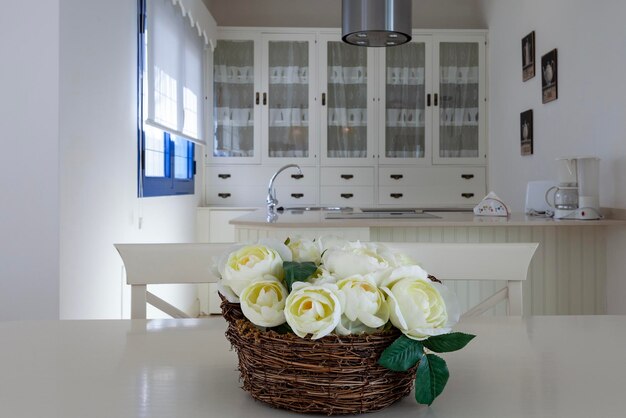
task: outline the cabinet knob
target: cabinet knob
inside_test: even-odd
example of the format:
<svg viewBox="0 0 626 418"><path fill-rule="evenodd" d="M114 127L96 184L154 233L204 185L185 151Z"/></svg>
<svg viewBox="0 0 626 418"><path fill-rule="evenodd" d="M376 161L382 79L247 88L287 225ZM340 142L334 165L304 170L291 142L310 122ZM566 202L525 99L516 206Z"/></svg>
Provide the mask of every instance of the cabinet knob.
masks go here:
<svg viewBox="0 0 626 418"><path fill-rule="evenodd" d="M297 180L301 179L305 176L302 174L292 174L291 177Z"/></svg>
<svg viewBox="0 0 626 418"><path fill-rule="evenodd" d="M345 199L349 199L353 197L354 195L351 193L341 193L340 196Z"/></svg>
<svg viewBox="0 0 626 418"><path fill-rule="evenodd" d="M260 101L260 93L258 92L256 92L255 97L255 101L256 105L259 105Z"/></svg>
<svg viewBox="0 0 626 418"><path fill-rule="evenodd" d="M461 174L461 177L464 179L470 179L474 178L474 174Z"/></svg>
<svg viewBox="0 0 626 418"><path fill-rule="evenodd" d="M403 194L401 193L391 193L390 196L391 197L395 199L399 199L403 197Z"/></svg>
<svg viewBox="0 0 626 418"><path fill-rule="evenodd" d="M403 178L403 175L401 174L391 174L390 177L391 179L398 180Z"/></svg>
<svg viewBox="0 0 626 418"><path fill-rule="evenodd" d="M292 198L299 199L305 196L303 195L305 194L299 193L292 193L291 196Z"/></svg>
<svg viewBox="0 0 626 418"><path fill-rule="evenodd" d="M263 94L263 105L267 105L267 94L265 91Z"/></svg>
<svg viewBox="0 0 626 418"><path fill-rule="evenodd" d="M473 193L462 193L461 196L468 199L474 197L475 194Z"/></svg>
<svg viewBox="0 0 626 418"><path fill-rule="evenodd" d="M355 176L351 174L341 174L340 176L342 179L349 180L353 178Z"/></svg>
<svg viewBox="0 0 626 418"><path fill-rule="evenodd" d="M326 93L322 93L321 100L322 107L323 106L327 105L326 104Z"/></svg>
<svg viewBox="0 0 626 418"><path fill-rule="evenodd" d="M231 195L231 193L218 193L218 197L225 199L230 197Z"/></svg>
<svg viewBox="0 0 626 418"><path fill-rule="evenodd" d="M229 174L218 174L218 178L223 179L227 179L231 177L231 175Z"/></svg>

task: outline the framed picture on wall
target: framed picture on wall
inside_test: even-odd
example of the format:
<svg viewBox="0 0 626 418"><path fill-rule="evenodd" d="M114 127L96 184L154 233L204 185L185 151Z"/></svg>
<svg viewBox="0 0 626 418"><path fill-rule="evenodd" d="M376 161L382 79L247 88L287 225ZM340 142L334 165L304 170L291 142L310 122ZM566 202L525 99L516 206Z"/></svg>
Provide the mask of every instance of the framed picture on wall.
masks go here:
<svg viewBox="0 0 626 418"><path fill-rule="evenodd" d="M546 103L558 99L558 72L557 49L553 49L553 50L542 56L541 62L542 82L542 103Z"/></svg>
<svg viewBox="0 0 626 418"><path fill-rule="evenodd" d="M527 81L535 76L535 32L533 31L522 39L522 61L523 77L523 81Z"/></svg>
<svg viewBox="0 0 626 418"><path fill-rule="evenodd" d="M520 118L520 127L521 149L521 156L529 155L533 155L533 110L531 109L521 113Z"/></svg>

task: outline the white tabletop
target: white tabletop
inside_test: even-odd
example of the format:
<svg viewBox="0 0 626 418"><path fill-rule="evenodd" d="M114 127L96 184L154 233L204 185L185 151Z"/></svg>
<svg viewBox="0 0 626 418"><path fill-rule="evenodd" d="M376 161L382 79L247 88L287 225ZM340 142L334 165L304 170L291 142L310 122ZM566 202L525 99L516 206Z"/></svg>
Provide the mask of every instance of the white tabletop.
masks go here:
<svg viewBox="0 0 626 418"><path fill-rule="evenodd" d="M240 388L235 356L224 336L225 322L219 317L209 319L189 320L149 320L0 322L0 417L61 417L65 418L106 417L184 417L269 418L295 415L288 412L273 409L253 400ZM458 326L458 330L475 333L479 336L460 352L444 354L450 370L450 378L443 394L429 407L417 405L411 395L393 406L367 417L401 417L492 418L521 417L614 418L626 416L626 316L554 317L467 319Z"/></svg>

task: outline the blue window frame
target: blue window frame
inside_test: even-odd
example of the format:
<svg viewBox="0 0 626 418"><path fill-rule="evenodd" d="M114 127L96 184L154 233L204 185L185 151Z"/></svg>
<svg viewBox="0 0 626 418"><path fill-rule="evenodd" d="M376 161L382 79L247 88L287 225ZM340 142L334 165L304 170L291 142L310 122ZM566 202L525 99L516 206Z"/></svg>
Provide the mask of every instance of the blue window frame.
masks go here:
<svg viewBox="0 0 626 418"><path fill-rule="evenodd" d="M196 168L194 159L195 149L195 143L173 135L166 131L145 124L145 118L147 101L146 20L146 0L138 0L138 74L137 78L138 116L138 197L147 197L194 194Z"/></svg>

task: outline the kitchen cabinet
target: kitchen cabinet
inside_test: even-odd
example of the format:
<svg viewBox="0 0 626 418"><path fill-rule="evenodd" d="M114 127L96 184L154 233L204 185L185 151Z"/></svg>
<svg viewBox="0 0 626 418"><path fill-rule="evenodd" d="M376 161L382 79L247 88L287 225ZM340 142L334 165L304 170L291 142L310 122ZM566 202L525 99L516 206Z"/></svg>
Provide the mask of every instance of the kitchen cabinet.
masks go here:
<svg viewBox="0 0 626 418"><path fill-rule="evenodd" d="M274 33L239 31L222 31L215 48L213 73L214 108L213 145L208 157L208 163L245 164L279 164L288 162L304 165L315 164L317 157L317 124L309 124L311 113L314 112L316 71L315 62L315 35L303 33Z"/></svg>
<svg viewBox="0 0 626 418"><path fill-rule="evenodd" d="M395 205L458 206L474 205L486 194L485 31L415 31L411 43L391 48L363 48L342 43L339 30L262 28L245 30L231 28L220 31L214 60L214 141L207 158L206 205L264 205L266 192L265 185L274 171L284 164L291 163L310 168L305 181L278 187L280 204L308 205L317 204L347 206ZM229 182L216 176L213 167L232 172ZM387 184L386 174L401 173L406 184L397 181ZM472 175L470 181L459 175ZM245 180L236 180L245 172Z"/></svg>

